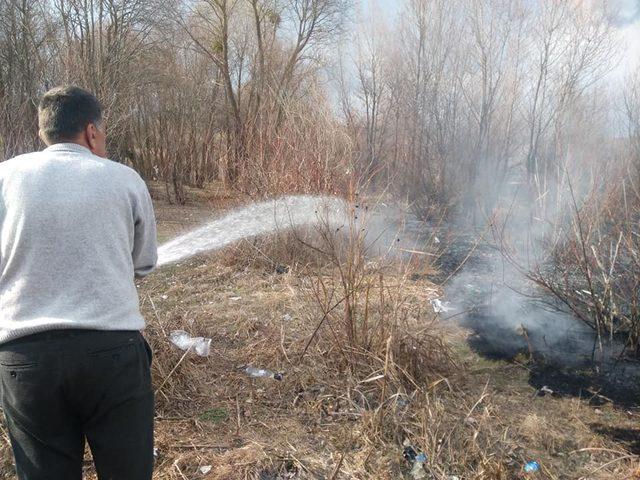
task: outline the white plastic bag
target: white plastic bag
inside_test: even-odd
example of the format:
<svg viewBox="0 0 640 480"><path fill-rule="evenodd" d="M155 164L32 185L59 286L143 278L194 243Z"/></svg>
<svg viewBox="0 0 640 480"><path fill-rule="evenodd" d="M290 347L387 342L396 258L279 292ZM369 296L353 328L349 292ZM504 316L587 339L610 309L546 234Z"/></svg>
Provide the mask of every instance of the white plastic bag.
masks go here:
<svg viewBox="0 0 640 480"><path fill-rule="evenodd" d="M171 332L169 337L172 344L182 350L192 350L198 355L204 357L208 356L210 353L211 338L197 337L192 337L186 332L182 330L176 330Z"/></svg>
<svg viewBox="0 0 640 480"><path fill-rule="evenodd" d="M435 298L437 299L431 299L430 302L433 308L435 313L445 313L453 310L453 308L450 303L451 302L443 302L439 299Z"/></svg>

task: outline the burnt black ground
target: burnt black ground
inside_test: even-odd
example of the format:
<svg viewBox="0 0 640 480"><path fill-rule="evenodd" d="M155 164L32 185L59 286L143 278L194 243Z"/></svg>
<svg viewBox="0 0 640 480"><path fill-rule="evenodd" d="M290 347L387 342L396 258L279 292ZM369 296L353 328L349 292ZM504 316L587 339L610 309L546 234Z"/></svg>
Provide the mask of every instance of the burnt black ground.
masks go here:
<svg viewBox="0 0 640 480"><path fill-rule="evenodd" d="M529 369L529 383L538 390L545 386L553 391L553 395L582 398L594 405L609 403L624 409L640 409L640 359L625 355L624 345L615 339L611 343L605 342L602 350L594 348L595 334L579 320L555 305L553 299L536 290L536 301L529 299L529 293L535 290L533 286L524 287L520 280L512 280L504 274L508 267L497 248L470 236L456 236L440 258L440 282L457 269L457 273L444 286L445 299L455 306L457 312L441 315L445 321L448 316L470 331L468 343L472 350L485 358L493 360L517 361ZM490 304L500 293L500 289L509 289L510 298L529 287L528 295L522 299L521 311L517 310L507 315L497 314ZM553 325L559 320L574 327L560 335L547 336L545 332L554 331ZM519 314L526 318L535 318L536 328L525 330L526 336L519 327ZM457 268L466 259L464 267Z"/></svg>

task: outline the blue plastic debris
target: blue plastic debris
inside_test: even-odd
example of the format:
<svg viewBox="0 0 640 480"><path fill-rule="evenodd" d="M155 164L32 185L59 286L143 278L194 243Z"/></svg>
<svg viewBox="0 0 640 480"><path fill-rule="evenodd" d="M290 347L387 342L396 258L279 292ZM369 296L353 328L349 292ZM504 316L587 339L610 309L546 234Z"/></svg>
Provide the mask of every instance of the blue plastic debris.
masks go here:
<svg viewBox="0 0 640 480"><path fill-rule="evenodd" d="M405 445L403 451L403 456L407 462L412 463L416 462L415 461L417 456L417 453L412 445Z"/></svg>
<svg viewBox="0 0 640 480"><path fill-rule="evenodd" d="M427 474L424 467L428 459L427 455L425 453L418 450L406 439L403 443L403 456L407 462L411 464L412 468L409 474L413 480L422 480L427 478Z"/></svg>
<svg viewBox="0 0 640 480"><path fill-rule="evenodd" d="M524 469L525 472L530 473L537 472L540 468L540 466L538 462L534 461L530 461L525 464Z"/></svg>
<svg viewBox="0 0 640 480"><path fill-rule="evenodd" d="M424 469L424 466L427 461L427 455L421 452L415 457L415 461L412 469L410 472L410 474L414 480L419 480L426 479L427 475Z"/></svg>

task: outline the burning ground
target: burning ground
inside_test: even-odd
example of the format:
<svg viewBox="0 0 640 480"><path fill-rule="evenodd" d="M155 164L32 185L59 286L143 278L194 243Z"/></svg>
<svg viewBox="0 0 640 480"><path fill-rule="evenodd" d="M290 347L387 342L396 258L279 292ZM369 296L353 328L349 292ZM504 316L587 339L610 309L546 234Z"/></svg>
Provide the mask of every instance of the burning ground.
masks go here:
<svg viewBox="0 0 640 480"><path fill-rule="evenodd" d="M441 259L445 269L452 270L459 268L458 274L445 285L445 296L451 300L450 312L445 315L471 332L467 343L477 353L488 359L516 361L526 365L530 373L529 383L539 389L546 387L558 395L582 397L594 405L609 402L624 408L637 408L640 404L640 360L627 349L624 338L614 336L599 342L593 329L576 318L562 304L529 281L501 255L497 247L475 236L456 237L449 244Z"/></svg>
<svg viewBox="0 0 640 480"><path fill-rule="evenodd" d="M342 308L313 334L332 304L330 292L339 290L340 278L332 267L321 264L289 236L246 242L216 254L200 256L163 269L139 284L140 299L149 325L146 334L154 350L154 375L157 392L157 479L411 479L410 466L402 456L405 441L427 455L425 479L524 479L523 464L534 459L542 468L533 478L558 479L640 479L639 409L613 400L592 385L570 394L551 382L550 374L536 384L536 368L529 358L526 346L508 354L491 355L489 349L479 347L478 322L464 325L436 318L428 300L445 293L433 282L439 275L419 256L412 256L402 265L367 265L362 267L369 294L353 301L361 315L369 307L372 328L389 328L379 346L371 345L366 354L351 352L341 328L347 312ZM212 193L192 192L200 206L172 207L159 198L156 203L161 239L171 238L237 201ZM176 328L213 339L211 356L186 355L168 342L169 333ZM239 367L248 364L284 372L283 381L248 378ZM11 478L8 442L3 436L3 478ZM542 381L555 393L539 395ZM491 289L478 277L477 289ZM565 384L558 370L558 383Z"/></svg>

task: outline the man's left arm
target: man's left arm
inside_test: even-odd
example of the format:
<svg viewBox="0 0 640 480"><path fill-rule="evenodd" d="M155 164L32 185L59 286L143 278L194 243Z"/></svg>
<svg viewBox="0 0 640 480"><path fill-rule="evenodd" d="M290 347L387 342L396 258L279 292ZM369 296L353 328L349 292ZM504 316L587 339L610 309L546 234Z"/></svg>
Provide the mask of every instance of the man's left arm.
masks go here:
<svg viewBox="0 0 640 480"><path fill-rule="evenodd" d="M157 242L156 223L152 201L148 190L144 181L140 178L141 187L137 196L137 203L134 214L134 244L132 255L135 277L140 279L153 271L157 262Z"/></svg>

